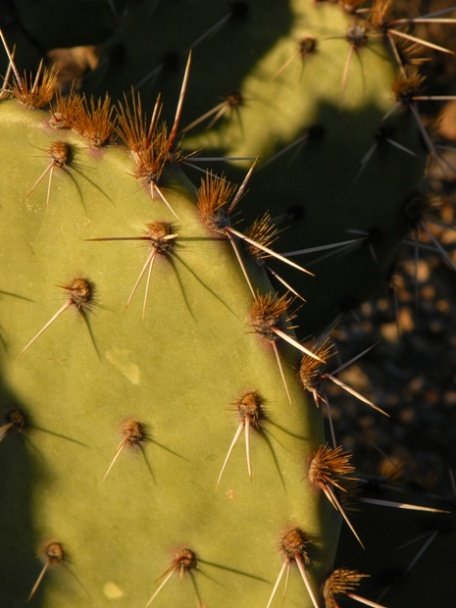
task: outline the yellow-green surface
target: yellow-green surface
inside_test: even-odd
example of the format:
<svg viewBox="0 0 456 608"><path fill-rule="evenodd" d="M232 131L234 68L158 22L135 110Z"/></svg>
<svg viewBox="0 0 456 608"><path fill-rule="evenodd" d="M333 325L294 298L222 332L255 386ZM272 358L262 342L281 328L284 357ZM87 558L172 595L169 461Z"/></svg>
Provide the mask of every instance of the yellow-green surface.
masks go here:
<svg viewBox="0 0 456 608"><path fill-rule="evenodd" d="M231 17L225 2L190 2L143 4L129 10L101 50L100 66L83 81L86 89L102 95L107 90L118 97L134 83L145 100L153 100L158 91L163 93L168 116L171 121L188 53L192 48L192 64L181 124L184 128L215 107L221 114L212 124L215 114L183 134L183 145L189 150L200 149L203 157L248 159L207 164L211 169L223 167L230 177L239 183L254 158L259 160L239 217L251 221L267 208L283 230L277 248L284 252L335 244L357 238L365 240L347 249L334 249L296 258L297 262L312 269L318 277L313 281L276 263L275 270L296 287L309 303L301 309L302 336L327 328L330 322L386 286L399 244L410 227L400 211L421 184L426 152L413 114L396 103L391 85L400 69L384 36L360 18L370 15L366 5L357 18L341 8L340 3L293 0L286 2L250 0L245 17ZM307 36L316 39L316 50L303 58L299 55L299 42ZM243 104L234 110L222 103L233 92L242 94ZM357 46L349 39L355 29L365 33L364 43ZM320 138L307 137L318 128Z"/></svg>
<svg viewBox="0 0 456 608"><path fill-rule="evenodd" d="M247 314L253 299L228 243L208 239L195 209L195 190L181 175L171 176L163 191L180 218L176 220L160 200L152 200L130 174L134 170L125 150L109 149L96 153L73 135L50 130L43 113L26 111L13 101L1 103L0 265L1 383L3 414L12 406L22 407L31 422L23 436L8 434L0 444L0 604L13 608L23 606L42 566L37 555L45 542L60 541L69 558L47 572L30 605L46 608L108 607L131 608L145 606L178 548L188 545L201 558L194 578L203 606L265 607L283 559L277 548L281 534L291 525L301 526L310 536L311 576L315 589L331 562L338 533L333 511L306 481L308 455L323 440L320 413L302 393L294 367L299 357L280 346L293 403L288 403L273 352L249 327ZM144 241L93 242L89 238L143 235L146 223L156 220L172 222L177 238L176 255L170 260L159 256L154 265L146 313L142 320L143 280L127 309L126 301L150 250ZM266 416L262 433L251 432L253 479L248 479L243 436L234 451L217 490L216 479L239 422L231 404L247 390L258 390L265 400ZM72 305L24 352L20 351L66 300L61 286L80 276L89 278L96 285L96 305L87 313L90 329ZM64 139L75 147L74 165L54 171L48 207L46 203L47 176L32 192L28 191L49 163L46 151L51 141ZM107 478L102 480L121 438L118 425L130 415L147 425L151 439L140 449L124 449ZM152 605L180 608L199 605L190 577L174 575ZM288 586L286 606L305 608L311 604L294 566ZM263 275L254 282L267 290Z"/></svg>

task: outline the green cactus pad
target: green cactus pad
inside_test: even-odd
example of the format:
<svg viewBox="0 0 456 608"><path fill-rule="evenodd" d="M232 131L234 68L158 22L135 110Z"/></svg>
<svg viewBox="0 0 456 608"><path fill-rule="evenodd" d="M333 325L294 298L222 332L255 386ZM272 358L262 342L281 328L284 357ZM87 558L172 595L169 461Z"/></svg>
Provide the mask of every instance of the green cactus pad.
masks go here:
<svg viewBox="0 0 456 608"><path fill-rule="evenodd" d="M201 149L200 156L227 158L223 166L230 178L239 183L252 160L259 159L240 217L250 223L267 208L282 231L277 247L280 251L315 250L292 259L316 273L316 280L309 280L272 262L273 269L294 285L308 301L300 316L303 337L318 331L387 284L398 246L411 226L404 213L408 201L420 187L427 152L413 111L398 99L393 89L396 77L407 69L398 66L383 31L369 19L369 10L349 13L335 3L298 0L280 4L255 1L209 6L204 1L170 8L165 2L152 8L146 3L129 11L101 50L101 66L87 77L84 87L101 95L107 90L118 97L134 83L146 101L161 90L169 112L177 96L188 51L192 48L193 60L182 123L183 146L190 150ZM116 47L123 50L121 63L114 60ZM400 40L395 40L398 51L404 52Z"/></svg>
<svg viewBox="0 0 456 608"><path fill-rule="evenodd" d="M1 106L1 162L7 177L1 184L1 254L2 262L0 312L4 346L1 357L3 433L0 449L1 487L1 603L12 607L24 605L42 570L44 574L29 604L42 607L113 606L144 607L159 586L162 573L171 577L151 605L265 606L284 559L278 548L281 536L292 526L302 527L309 539L309 576L316 594L333 557L338 525L332 509L310 485L306 473L308 457L323 440L320 411L304 396L296 374L299 355L282 342L277 345L292 403L288 401L271 344L253 332L249 315L253 297L229 244L207 232L196 209L196 190L177 169L167 171L161 189L180 219L132 178L133 166L125 149L93 150L74 134L50 130L45 113L29 111L9 100ZM249 426L252 479L246 465L245 422L235 404L253 390L262 398L263 416ZM147 225L158 221L169 228L163 234L176 234L168 248L158 250L151 273L148 297L143 309L152 240L135 240L147 236ZM311 605L297 568L292 565L286 603L302 607ZM72 154L59 166L48 152L54 141L65 142ZM179 551L185 548L195 553L197 566L182 570ZM224 460L239 425L243 431L216 487ZM270 290L266 277L254 268L251 276L258 290ZM7 426L13 408L23 411L24 424ZM38 333L59 309L61 313L45 331ZM147 268L133 296L132 289L143 268ZM53 169L47 204L48 177ZM32 188L48 166L49 172Z"/></svg>

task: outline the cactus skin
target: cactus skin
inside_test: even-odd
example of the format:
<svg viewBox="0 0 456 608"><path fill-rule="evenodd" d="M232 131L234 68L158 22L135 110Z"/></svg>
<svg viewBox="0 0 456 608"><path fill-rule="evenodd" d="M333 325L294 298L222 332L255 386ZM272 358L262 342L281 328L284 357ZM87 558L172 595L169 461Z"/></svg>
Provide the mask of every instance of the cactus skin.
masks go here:
<svg viewBox="0 0 456 608"><path fill-rule="evenodd" d="M272 262L272 267L309 302L300 312L301 336L316 335L387 284L399 245L412 226L407 215L408 204L420 187L427 155L413 113L405 106L383 121L396 102L392 88L395 77L400 71L380 30L364 19L369 13L345 10L336 3L293 0L280 6L273 0L210 4L201 0L170 7L167 3L141 3L118 11L118 25L100 48L100 66L86 77L82 86L86 93L120 98L135 83L147 105L161 92L170 121L189 48L193 51L193 63L182 124L187 126L228 97L241 96L241 106L228 109L212 125L210 118L183 133L183 146L188 150L202 149L203 156L260 157L259 165L251 181L251 194L247 193L241 217L247 224L268 209L282 230L276 248L287 252L359 239L352 246L293 258L302 265L310 264L317 279L311 280ZM241 183L249 162L226 162L222 168L234 182ZM315 41L300 55L302 39Z"/></svg>
<svg viewBox="0 0 456 608"><path fill-rule="evenodd" d="M325 260L311 265L317 279L304 278L273 263L272 267L297 289L308 302L299 315L303 335L314 335L387 284L398 246L411 227L406 212L409 199L419 190L424 170L426 152L414 116L405 106L383 121L396 102L392 87L399 70L381 33L359 17L355 17L333 3L316 3L309 0L295 0L279 7L277 2L254 1L243 3L247 11L236 17L225 7L215 4L208 7L204 1L181 6L178 11L162 3L152 12L147 3L131 9L102 48L101 66L86 78L86 90L102 95L107 89L115 98L135 82L146 100L160 89L167 101L176 97L187 50L193 47L193 64L183 122L188 125L235 93L243 100L239 107L225 109L222 116L211 125L211 117L185 132L183 144L188 150L202 149L202 156L213 156L261 158L251 181L251 194L247 193L241 218L249 223L267 208L283 230L277 248L282 251L292 251L360 239L353 247L302 256L294 259L305 266L324 256ZM249 163L225 162L224 171L236 182L240 182ZM306 38L317 41L303 57L299 55L299 42ZM366 34L359 44L346 39L357 28ZM111 61L114 48L124 48L122 63ZM150 30L157 33L152 44L148 43ZM217 22L219 28L205 36ZM175 63L163 59L174 56Z"/></svg>
<svg viewBox="0 0 456 608"><path fill-rule="evenodd" d="M152 200L131 175L132 164L125 149L93 150L75 134L51 131L45 113L24 109L14 100L1 104L1 163L8 178L1 182L2 291L6 294L0 300L3 337L6 345L2 353L2 405L4 416L13 407L22 409L29 425L6 432L0 444L1 494L1 605L23 606L43 566L38 556L50 542L60 543L67 559L49 566L29 605L44 607L111 606L145 606L176 551L185 546L194 551L199 561L193 575L203 605L264 607L283 559L277 549L281 534L292 524L301 527L309 537L310 577L316 593L334 555L339 519L306 479L307 458L323 440L321 414L308 400L291 365L296 367L298 354L279 344L292 403L288 403L271 346L251 331L249 317L252 296L228 243L213 240L195 210L196 190L178 170L169 170L162 187L180 218L176 221L161 200ZM173 258L159 253L153 268L144 320L141 313L144 279L126 311L126 300L150 250L139 241L88 241L100 237L142 236L147 222L169 222L177 235ZM248 478L243 437L234 450L216 490L217 477L239 421L233 402L252 389L264 398L265 418L250 432L253 479ZM198 605L190 576L172 576L152 605ZM70 144L74 159L54 172L47 206L45 179L30 192L30 188L49 163L46 151L56 139ZM144 424L151 440L124 448L104 481L104 476L121 440L120 425L129 416ZM292 605L311 605L293 567L286 600ZM72 300L67 310L22 353L23 349L64 302ZM85 276L94 290L93 306L82 282L76 295L70 283ZM268 280L255 268L251 275L258 289L268 291Z"/></svg>
<svg viewBox="0 0 456 608"><path fill-rule="evenodd" d="M331 282L319 268L318 275L319 283L311 281L307 282L305 288L303 287L302 291L310 300L309 305L305 307L304 329L304 333L310 332L314 335L319 332L317 328L326 325L329 319L335 316L335 314L339 313L341 308L345 308L348 302L356 302L364 298L366 294L371 290L372 286L377 285L385 280L386 271L394 253L395 246L405 232L409 228L409 224L402 212L404 205L407 206L407 202L414 190L416 179L421 173L423 162L423 151L418 140L416 126L411 119L410 114L404 113L399 119L400 127L405 132L409 131L405 138L397 130L393 131L394 139L400 139L401 143L417 153L419 157L413 159L406 154L401 156L401 165L397 164L398 156L398 150L390 149L386 144L382 150L378 150L379 154L382 158L378 159L375 154L373 160L369 165L359 182L355 184L354 190L358 190L357 200L356 204L353 204L353 217L349 216L350 221L345 226L343 230L339 228L346 213L346 208L347 200L343 196L339 199L344 201L340 208L338 213L333 213L329 216L337 229L334 234L328 231L327 227L322 230L315 231L315 216L312 216L312 220L309 224L312 232L306 240L306 247L314 243L309 237L319 236L314 244L322 244L320 237L323 233L327 241L335 241L347 238L344 231L346 227L353 228L353 218L355 218L355 223L358 228L358 222L364 214L364 210L367 217L362 218L367 220L359 223L360 229L370 230L372 237L371 242L366 242L363 251L364 266L355 267L352 256L348 256L337 261L337 264L332 263L329 267ZM334 195L334 189L330 188L335 184L325 181L326 175L335 175L334 168L335 164L340 169L339 174L341 181L333 180L337 184L336 193L339 194L339 191L344 189L338 185L342 182L342 178L347 178L349 182L348 187L346 182L343 183L347 188L348 193L353 185L353 177L359 169L359 161L371 146L373 141L375 130L379 123L379 120L386 110L388 103L384 107L380 102L379 97L374 96L375 102L379 102L379 108L368 112L367 120L359 106L354 113L345 111L350 105L351 94L349 95L349 89L347 89L347 94L342 109L337 106L337 99L332 99L326 108L325 104L320 105L320 99L317 103L317 107L323 107L323 115L328 116L330 115L331 123L337 125L338 134L342 134L342 139L348 139L353 133L357 133L357 139L361 140L360 132L367 136L362 142L362 145L357 146L353 156L348 154L345 145L341 144L339 138L335 137L330 146L325 145L329 142L322 142L325 146L321 153L310 159L308 158L310 149L306 148L304 151L307 161L311 161L307 164L308 173L312 178L309 183L305 182L298 187L299 193L308 192L308 198L312 200L317 189L318 193L323 192L323 186L328 188L327 196L322 197L322 200L326 200L333 204L335 199ZM5 553L6 557L3 561L7 563L14 558L14 562L15 566L5 572L5 578L9 577L11 578L15 577L16 572L21 571L28 577L28 587L27 591L29 591L35 581L40 569L39 561L31 556L36 552L37 548L43 549L43 545L39 546L44 540L45 545L49 540L55 540L56 538L53 530L49 530L47 537L43 539L41 534L35 534L35 529L32 530L32 521L35 522L35 516L32 517L30 510L30 495L32 488L31 484L25 482L17 492L22 495L18 501L14 498L9 500L10 493L4 492L8 497L7 503L12 504L16 504L20 503L24 505L24 510L19 511L15 516L18 521L17 529L21 529L20 537L21 543L17 542L18 536L13 540L11 546L6 546ZM289 175L284 156L282 164L278 163L276 167L271 166L272 171L264 170L263 175L268 175L264 186L260 182L260 173L258 173L252 185L252 194L247 202L247 206L255 207L253 197L261 199L262 205L273 206L269 197L271 191L276 200L288 199L288 195L285 196L284 183L287 187L293 180L285 176ZM26 478L27 474L24 475L23 471L29 471L31 464L30 462L23 462L29 458L17 458L17 452L10 447L6 447L13 453L9 457L9 452L3 452L8 455L5 461L9 463L14 460L16 468L8 473L14 481L11 484L6 476L5 481L5 487L10 489L10 485L16 488L17 479L22 477ZM44 596L50 592L47 586L55 587L64 568L60 568L56 563L56 567L46 575L42 587L40 587L32 602L39 603L43 601L48 601ZM149 575L154 578L165 571L168 566L173 563L173 559L175 560L174 564L177 565L175 549L182 549L182 541L189 544L191 539L185 539L177 540L174 546L169 549L164 556L162 561L157 560L156 565L157 569ZM391 212L382 229L379 228L372 219L372 208L382 206L385 199L392 200ZM194 92L190 105L191 109L190 120L207 109L207 105L203 105L207 102L207 96L203 95L198 95ZM16 385L9 380L9 375L3 392L5 395L5 402L9 405L18 405L20 392L16 390ZM71 312L65 313L60 320L31 347L29 353L25 353L23 357L28 357L31 353L35 351L36 347L41 344L42 339L47 341L61 322L66 323L68 318L72 315L77 317L73 309ZM246 477L245 462L239 454L242 453L243 446L238 445L228 466L221 481L221 487L219 491L223 490L223 486L232 469L234 458L241 458L240 467L244 469L244 477ZM405 184L403 191L398 191L390 178L387 183L383 178L386 173L391 178L393 173L402 178L401 172L406 173L408 177L413 178ZM163 595L156 599L156 603L174 600L174 604L177 601L174 596L168 595L173 593L173 584L178 583L177 576L171 579L171 583L164 589ZM225 124L216 126L214 137L218 147L220 147L219 130L222 134L222 143L230 142L233 140L227 137L226 133L230 127L225 120ZM14 302L10 300L11 292L7 288L0 285L2 292L2 301L0 305L5 308L7 315ZM152 306L153 298L156 292L155 288L156 284L155 279L156 275L155 272L161 261L166 265L166 260L157 261L152 276L152 290L149 299L149 304L146 314L146 320L149 315L149 311ZM10 346L11 339L9 322L6 322L6 317L2 315L3 329L2 336L2 343ZM14 442L15 447L22 441L21 433L10 434L4 440L0 448L4 448ZM109 476L104 483L110 484L118 469L127 455L126 449L121 455L118 460ZM141 315L140 310L140 301L142 297L141 291L138 291L132 302L131 309L136 306L136 310L139 316ZM139 267L144 261L138 261L139 266L131 271L131 281L124 294L126 297L131 287L132 282L136 279L139 272ZM104 468L100 467L102 469L101 474L105 473L107 464L112 460L112 456L115 451L115 447L118 443L119 437L112 442L111 451L107 459L108 462L104 464ZM106 588L113 604L115 595L118 591L115 585L109 584ZM60 177L65 179L69 176L63 174L56 172L54 177L53 186L54 190L60 182ZM371 253L372 245L375 249L376 256L382 258L382 266L375 264ZM68 546L64 539L56 539L61 540L64 546L65 551L68 550L69 559L73 560L74 556L71 546ZM99 252L102 247L110 248L114 247L114 243L109 244L91 243ZM80 180L84 183L83 189L87 191L87 200L93 195L89 193L90 188L82 176L81 180L78 178L78 186ZM223 459L232 436L231 434L226 442L226 446L222 446L220 459ZM44 167L37 168L37 173L29 178L28 189ZM233 434L240 421L233 415L232 424L232 432ZM162 221L164 217L169 221L173 221L165 209L164 213L157 215ZM276 569L280 568L281 559L278 553L270 552L276 556ZM52 209L54 202L57 202L57 197L53 196L51 191L51 196L49 204L49 210ZM301 584L301 593L298 601L300 606L307 601L307 597L303 597ZM71 276L66 275L65 277L56 277L55 282L71 280ZM182 590L182 586L187 585L187 589L190 588L190 593L194 592L187 580L177 587ZM273 580L277 573L271 569L269 580L270 584ZM11 355L11 346L10 348L10 355L6 356L8 362L6 365L8 375L10 372L9 358ZM31 333L26 338L28 340L39 327L30 327ZM122 246L122 251L126 250L130 245L123 243L117 243L116 245ZM235 395L231 395L228 403L232 403L235 399L239 398L239 394ZM274 544L278 545L280 541L280 532L277 532ZM135 229L138 233L144 230L144 225L139 226L139 222ZM18 296L22 295L24 298L28 298L15 288L13 295ZM38 433L37 427L32 427L29 432L35 435ZM255 475L257 478L255 459L255 452L253 455L253 464ZM175 94L176 90L176 86L171 86L170 96ZM289 68L295 70L299 62L295 61ZM26 441L28 435L22 432L26 447L30 447ZM368 206L360 206L359 201L363 204L366 200L366 195L369 202ZM197 547L194 547L198 556L204 559L205 555L201 555ZM19 404L26 409L28 405L21 399ZM280 385L277 374L277 369L275 366L274 370L276 381ZM377 203L373 206L374 196L379 193ZM23 605L23 593L18 601L18 605ZM349 81L350 88L353 82L353 69ZM154 590L152 584L147 596L150 597ZM15 602L16 594L12 597L8 597L9 602ZM59 290L55 287L55 299L57 302ZM298 238L299 246L303 246L301 234ZM100 311L96 309L94 324L96 319L100 315ZM279 181L280 185L280 190L279 195L275 183ZM19 299L17 296L13 306L19 306ZM206 73L206 80L212 84L215 79L208 78ZM357 115L361 120L355 124L353 120ZM122 419L132 411L130 407L128 411L122 415ZM145 449L153 447L153 444L145 443ZM39 192L43 193L46 188L41 184ZM287 40L291 51L292 44L296 41ZM325 7L324 10L338 10L334 7ZM44 148L48 147L49 142L47 141L41 144ZM9 508L7 513L3 520L11 516ZM201 112L195 111L198 109L197 102L201 104ZM30 420L35 423L34 418L35 414L31 413ZM94 231L94 239L102 235ZM308 213L311 205L306 202L306 209ZM311 289L314 285L320 285L316 291ZM21 303L24 307L28 300L22 299ZM36 191L29 197L33 199L37 196ZM263 605L267 602L258 600L258 605ZM337 299L333 302L329 296L334 295ZM82 158L81 153L81 149L75 156ZM13 386L14 396L10 392L10 385ZM145 602L148 598L143 595L141 601ZM390 94L389 90L386 86L382 91L387 91L388 95ZM49 316L55 312L55 308L49 311ZM312 146L313 151L321 145L317 143L317 146ZM203 595L204 604L209 596ZM390 196L393 191L399 194L392 197ZM284 240L283 249L291 248L286 245ZM238 275L235 281L239 282L242 278ZM292 193L290 197L294 204L295 199ZM45 198L44 194L40 204L44 204ZM281 143L278 148L282 148L287 144ZM121 419L117 419L116 423L118 428ZM219 473L219 468L214 467L215 473ZM324 569L331 560L325 560L325 565ZM342 117L348 114L346 123ZM23 342L18 345L19 350L24 345ZM25 195L27 188L24 187L22 194ZM343 272L344 268L348 268L348 274ZM90 569L94 570L94 564L92 561ZM266 599L269 592L269 588L264 595ZM371 70L366 70L365 74L369 75ZM279 176L280 180L273 176L274 173ZM285 406L286 404L282 394L281 398ZM207 137L203 132L202 141ZM84 197L80 196L80 202L84 201ZM156 200L153 205L161 205ZM351 196L348 196L349 202L353 200ZM378 167L377 160L380 160L380 168ZM255 594L255 600L248 599L251 601L257 601L257 597ZM261 190L262 196L256 196ZM283 207L279 207L279 211L283 212ZM358 277L363 277L362 281L358 281ZM21 548L21 554L18 550L18 544ZM372 69L372 73L377 73L377 70ZM354 293L353 287L359 290ZM196 605L196 598L193 593L193 597ZM339 57L343 57L343 52L341 52ZM288 74L288 68L283 74ZM226 94L226 88L221 94ZM71 568L72 568L72 562L68 562ZM68 573L64 571L63 573L66 577ZM337 91L341 88L335 89L337 98ZM60 299L56 307L62 302ZM308 71L306 65L305 75ZM392 81L390 77L385 80ZM395 157L390 153L392 152L397 156ZM185 249L188 245L183 243ZM52 593L51 595L49 601L52 601ZM247 140L252 141L252 136ZM326 161L331 158L331 163ZM318 180L313 177L318 175ZM395 228L391 231L392 224ZM59 251L66 249L61 247ZM236 130L238 127L238 123L236 123ZM196 137L193 142L198 141ZM383 207L381 217L384 213ZM348 275L350 281L346 280ZM155 589L159 584L157 581ZM112 78L112 71L109 77ZM387 231L386 240L384 237ZM206 309L206 302L203 307ZM129 70L132 66L127 66ZM75 247L75 251L80 249ZM132 367L127 365L127 369ZM36 468L41 468L39 464ZM387 67L386 72L390 71ZM151 221L147 218L146 222ZM342 69L342 63L339 67ZM211 92L214 98L216 96ZM84 157L84 166L86 161ZM344 566L348 561L346 559ZM86 597L86 606L87 604L87 595ZM95 602L94 605L100 605ZM18 177L17 173L13 174ZM78 274L80 269L77 268ZM116 425L113 423L112 428ZM363 50L363 58L365 54ZM98 176L96 182L98 184ZM381 248L381 256L379 251ZM332 280L336 277L336 281ZM31 296L27 296L30 300ZM292 384L294 380L290 380ZM253 388L249 385L249 389ZM137 455L133 454L133 458ZM300 526L302 522L298 522ZM242 584L245 582L243 578ZM302 201L298 200L299 204ZM116 435L114 430L113 435ZM354 564L350 563L351 567ZM308 124L306 118L306 125ZM90 344L90 337L88 339ZM294 525L295 521L291 523ZM90 578L93 573L91 572Z"/></svg>

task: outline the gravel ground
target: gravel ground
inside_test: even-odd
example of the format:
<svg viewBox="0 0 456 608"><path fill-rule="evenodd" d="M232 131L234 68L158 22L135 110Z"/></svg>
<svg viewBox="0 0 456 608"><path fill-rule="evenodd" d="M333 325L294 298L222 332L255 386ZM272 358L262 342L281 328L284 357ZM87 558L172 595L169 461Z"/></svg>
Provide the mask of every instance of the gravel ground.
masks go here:
<svg viewBox="0 0 456 608"><path fill-rule="evenodd" d="M405 479L412 479L430 489L450 492L450 471L456 472L456 196L456 153L445 152L445 162L452 163L454 174L444 166L430 169L429 186L439 201L434 217L448 228L428 221L419 238L423 246L403 245L392 282L395 286L390 292L364 304L354 317L347 317L335 334L340 360L347 361L377 341L375 348L339 374L341 379L388 412L389 418L381 415L335 386L327 386L338 443L353 451L356 464L361 472L375 474L400 469ZM427 250L425 246L435 247L434 238L445 248L447 259L442 254Z"/></svg>

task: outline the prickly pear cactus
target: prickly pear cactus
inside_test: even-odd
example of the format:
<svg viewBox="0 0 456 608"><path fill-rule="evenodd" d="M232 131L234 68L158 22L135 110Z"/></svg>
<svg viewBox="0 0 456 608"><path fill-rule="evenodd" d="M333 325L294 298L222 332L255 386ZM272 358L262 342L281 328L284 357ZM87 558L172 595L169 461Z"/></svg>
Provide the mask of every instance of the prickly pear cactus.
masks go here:
<svg viewBox="0 0 456 608"><path fill-rule="evenodd" d="M285 306L260 305L264 298L276 302L266 277L254 268L250 275L258 295L254 299L229 242L206 228L197 209L198 191L177 169L168 171L159 189L169 206L130 176L135 166L124 148L96 150L75 135L50 130L47 113L28 110L14 100L1 102L1 162L7 177L1 184L1 231L2 417L0 452L1 486L1 605L30 605L46 607L109 606L161 606L265 606L281 568L292 565L287 594L290 605L313 605L295 563L305 568L310 592L318 599L322 574L331 564L338 534L335 513L311 486L307 474L309 456L323 440L320 412L306 398L293 369L300 355L274 334L275 329L289 335ZM279 549L289 531L299 530L300 547Z"/></svg>
<svg viewBox="0 0 456 608"><path fill-rule="evenodd" d="M199 169L222 170L238 184L255 158L259 159L242 210L242 219L249 224L267 209L280 232L275 247L315 273L318 280L310 280L271 261L270 266L309 303L298 313L303 336L314 335L387 284L399 244L412 226L410 206L420 186L429 145L414 100L424 86L415 73L429 49L408 32L414 25L387 0L335 2L253 0L209 4L202 0L189 3L100 3L110 32L99 46L99 65L82 79L82 90L88 95L120 97L134 85L146 103L153 104L158 93L162 94L170 123L189 51L193 54L192 68L180 128L181 144L189 153L199 150L192 163ZM51 16L53 1L41 2L42 10ZM74 44L75 35L69 26L68 45ZM61 12L58 6L54 12L57 31ZM22 2L23 12L31 13L27 2ZM196 157L220 160L206 162Z"/></svg>
<svg viewBox="0 0 456 608"><path fill-rule="evenodd" d="M410 21L393 20L388 1L334 3L293 0L285 6L253 0L226 5L199 3L147 3L96 3L115 17L108 24L92 23L96 37L109 36L101 49L99 68L83 80L81 91L66 97L57 91L57 70L40 65L37 76L11 69L17 57L2 37L8 67L0 90L1 182L0 371L3 420L0 424L1 533L0 603L10 606L121 606L274 607L285 588L287 606L336 608L336 595L350 596L365 575L340 568L329 577L338 538L339 510L351 537L363 548L365 542L340 499L354 480L349 453L324 439L318 382L335 377L318 370L304 381L308 358L322 366L327 357L297 342L292 330L314 337L386 280L399 243L408 230L420 222L424 210L417 195L427 153L439 160L416 107L423 83L417 69L423 59L398 43ZM49 49L56 35L48 18L41 45ZM309 301L297 312L292 301L303 296ZM80 34L71 31L68 44L77 43ZM60 27L57 40L65 45L65 32ZM114 111L111 98L123 100Z"/></svg>
<svg viewBox="0 0 456 608"><path fill-rule="evenodd" d="M254 158L259 160L242 213L244 221L252 221L266 208L281 231L276 248L291 255L297 263L311 268L318 280L309 281L292 270L281 270L272 261L272 267L308 301L299 318L305 336L352 309L387 282L397 247L411 226L407 214L409 202L419 187L427 154L415 113L409 106L416 89L409 82L410 41L390 33L391 3L339 3L296 0L285 3L263 0L208 6L204 0L174 7L144 3L127 11L113 34L101 48L99 68L88 75L84 85L89 92L103 95L105 90L118 97L134 83L145 99L163 91L165 101L176 97L188 48L193 50L193 66L183 118L183 146L189 150L201 149L199 156L219 158L231 179L238 183ZM150 31L156 32L152 45L148 43Z"/></svg>

